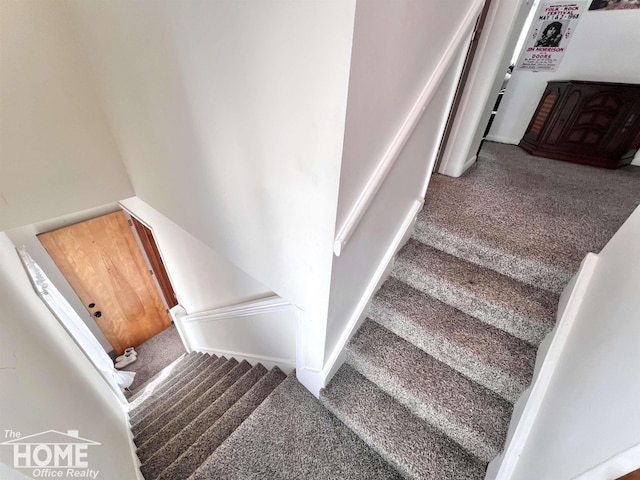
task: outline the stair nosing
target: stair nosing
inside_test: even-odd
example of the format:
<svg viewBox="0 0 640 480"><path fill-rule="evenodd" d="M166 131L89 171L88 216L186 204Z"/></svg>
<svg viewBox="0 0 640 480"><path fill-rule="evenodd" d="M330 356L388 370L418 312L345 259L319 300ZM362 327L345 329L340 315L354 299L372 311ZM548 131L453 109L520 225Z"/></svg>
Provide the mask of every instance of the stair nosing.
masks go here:
<svg viewBox="0 0 640 480"><path fill-rule="evenodd" d="M400 337L373 322L363 325L348 347L346 361L351 367L418 417L429 423L479 458L488 462L500 452L505 439L513 405L506 400L429 355ZM456 392L466 395L456 400L464 402L460 406L447 403L447 397L444 403L432 389L416 389L417 383L407 383L389 368L385 368L388 362L383 361L384 354L373 348L378 342L379 336L391 341L394 348L383 349L396 351L408 356L406 361L415 366L416 360L422 357L421 365L429 365L429 373L437 374L436 381L447 380L455 382L454 385L464 386L462 390L456 388ZM485 422L481 429L477 417L468 413L482 407L483 412L494 408L492 414L501 413L504 422L497 431L495 422Z"/></svg>
<svg viewBox="0 0 640 480"><path fill-rule="evenodd" d="M528 285L481 266L475 265L411 239L399 253L395 260L391 276L467 314L505 331L533 345L538 345L555 324L555 307L558 303L556 295ZM507 295L503 288L507 285L517 289L523 289L537 292L537 298L544 298L547 305L534 301L522 292L511 291L508 299L494 299L484 295L482 291L478 291L439 275L420 264L415 263L414 257L418 257L422 263L431 256L453 271L459 269L470 275L480 275L481 280L485 280L493 292L501 291L500 295ZM521 309L527 305L534 307L534 312L523 313ZM517 297L524 301L523 305L515 303Z"/></svg>

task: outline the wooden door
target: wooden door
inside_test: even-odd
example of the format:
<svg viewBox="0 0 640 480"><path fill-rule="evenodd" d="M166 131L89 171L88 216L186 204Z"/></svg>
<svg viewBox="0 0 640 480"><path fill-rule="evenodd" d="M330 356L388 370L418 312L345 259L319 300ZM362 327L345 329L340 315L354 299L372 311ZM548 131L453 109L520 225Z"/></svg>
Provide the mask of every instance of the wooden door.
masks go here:
<svg viewBox="0 0 640 480"><path fill-rule="evenodd" d="M170 321L123 211L113 213L39 235L39 239L118 354L122 354L125 348L138 346L170 325Z"/></svg>

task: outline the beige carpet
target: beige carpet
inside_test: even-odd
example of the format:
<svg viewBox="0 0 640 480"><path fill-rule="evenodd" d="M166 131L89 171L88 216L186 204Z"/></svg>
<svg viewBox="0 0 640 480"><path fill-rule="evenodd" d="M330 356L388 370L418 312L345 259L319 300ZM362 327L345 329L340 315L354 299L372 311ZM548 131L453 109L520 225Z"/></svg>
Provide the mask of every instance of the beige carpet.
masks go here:
<svg viewBox="0 0 640 480"><path fill-rule="evenodd" d="M136 376L130 390L134 394L149 380L181 355L186 352L177 331L175 325L171 324L168 328L135 349L138 354L137 361L122 369L124 371L136 372Z"/></svg>

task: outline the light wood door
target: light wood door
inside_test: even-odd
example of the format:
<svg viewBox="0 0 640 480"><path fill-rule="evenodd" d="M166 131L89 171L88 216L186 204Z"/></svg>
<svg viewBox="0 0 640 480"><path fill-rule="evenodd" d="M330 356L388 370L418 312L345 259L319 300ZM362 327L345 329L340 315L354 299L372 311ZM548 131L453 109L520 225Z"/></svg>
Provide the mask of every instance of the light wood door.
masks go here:
<svg viewBox="0 0 640 480"><path fill-rule="evenodd" d="M83 303L117 353L122 354L125 348L139 345L170 325L170 321L123 211L113 213L39 235L39 239Z"/></svg>

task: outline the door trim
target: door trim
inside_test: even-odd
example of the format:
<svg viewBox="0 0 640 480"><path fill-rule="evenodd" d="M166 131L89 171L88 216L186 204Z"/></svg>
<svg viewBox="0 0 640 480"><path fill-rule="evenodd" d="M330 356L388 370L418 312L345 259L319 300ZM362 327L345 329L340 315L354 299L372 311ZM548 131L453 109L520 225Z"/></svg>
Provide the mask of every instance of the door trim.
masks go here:
<svg viewBox="0 0 640 480"><path fill-rule="evenodd" d="M172 283L163 258L156 240L156 237L152 227L124 208L122 209L130 223L130 225L148 266L153 274L154 283L158 289L166 309L168 311L179 303Z"/></svg>

